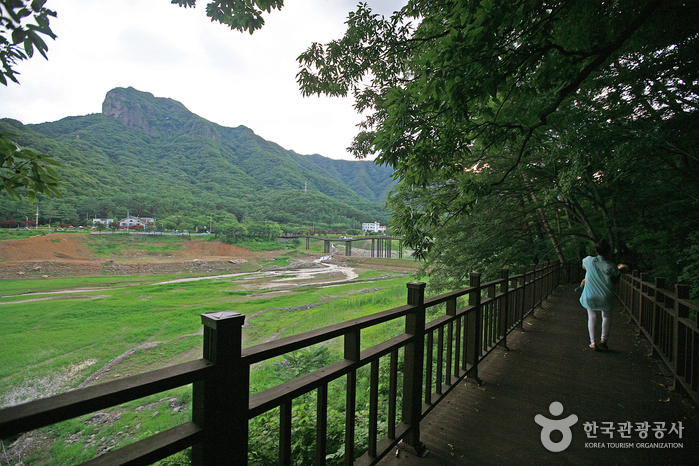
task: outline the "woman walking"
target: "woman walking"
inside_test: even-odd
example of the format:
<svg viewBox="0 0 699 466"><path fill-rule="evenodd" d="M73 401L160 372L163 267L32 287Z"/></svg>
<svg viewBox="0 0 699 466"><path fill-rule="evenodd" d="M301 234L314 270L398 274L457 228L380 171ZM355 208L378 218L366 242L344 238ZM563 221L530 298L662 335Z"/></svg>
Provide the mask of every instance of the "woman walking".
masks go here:
<svg viewBox="0 0 699 466"><path fill-rule="evenodd" d="M586 272L580 302L588 313L588 327L590 339L590 348L597 350L607 350L609 334L611 325L611 312L613 305L613 294L614 286L619 280L621 273L628 271L628 266L623 264L615 265L608 257L612 251L608 242L603 239L595 245L597 256L588 256L582 260L582 265ZM600 313L602 314L601 337L598 344L596 338L596 328L597 318Z"/></svg>

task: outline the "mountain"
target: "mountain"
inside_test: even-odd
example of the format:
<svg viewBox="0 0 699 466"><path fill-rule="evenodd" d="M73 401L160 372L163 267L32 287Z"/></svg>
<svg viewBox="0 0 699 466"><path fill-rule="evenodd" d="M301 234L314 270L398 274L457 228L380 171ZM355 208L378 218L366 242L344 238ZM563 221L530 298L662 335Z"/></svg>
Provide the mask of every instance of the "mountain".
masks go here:
<svg viewBox="0 0 699 466"><path fill-rule="evenodd" d="M314 223L356 225L362 222L388 220L388 213L382 208L388 193L393 187L392 170L369 161L351 161L335 160L317 155L301 155L261 138L247 127L224 127L195 115L179 102L130 88L115 88L107 93L100 114L64 118L54 122L26 125L11 119L0 120L0 131L15 134L17 143L54 156L62 165L60 170L64 199L39 198L38 203L44 218L63 221L96 216L125 217L128 208L132 215L163 217L209 216L232 217L241 222L250 219L274 221L287 224ZM3 194L0 218L32 217L33 207L11 200Z"/></svg>

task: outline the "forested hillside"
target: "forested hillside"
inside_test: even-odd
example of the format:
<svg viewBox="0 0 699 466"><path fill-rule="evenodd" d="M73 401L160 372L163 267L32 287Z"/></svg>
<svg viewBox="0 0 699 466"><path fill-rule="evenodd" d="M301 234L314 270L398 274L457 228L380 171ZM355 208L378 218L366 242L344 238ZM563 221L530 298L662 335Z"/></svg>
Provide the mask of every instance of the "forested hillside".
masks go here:
<svg viewBox="0 0 699 466"><path fill-rule="evenodd" d="M355 228L362 222L375 221L388 222L388 214L383 208L387 195L394 185L391 169L366 161L338 161L315 155L299 155L261 138L247 127L227 128L203 119L187 110L180 102L131 89L116 88L108 93L103 104L103 113L65 118L60 121L30 125L7 119L0 121L0 131L19 135L15 140L19 145L52 155L60 162L63 199L37 197L41 221L76 223L90 217L123 217L127 214L170 219L184 229L183 218L205 217L225 222L270 221L297 226L306 224ZM34 220L36 206L13 200L3 193L0 208L0 219Z"/></svg>

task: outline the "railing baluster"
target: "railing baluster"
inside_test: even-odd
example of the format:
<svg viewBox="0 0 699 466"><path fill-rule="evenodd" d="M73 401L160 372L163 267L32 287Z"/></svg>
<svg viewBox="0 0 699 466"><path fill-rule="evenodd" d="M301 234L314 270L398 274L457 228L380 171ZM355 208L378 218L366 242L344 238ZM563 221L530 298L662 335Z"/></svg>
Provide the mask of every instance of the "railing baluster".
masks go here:
<svg viewBox="0 0 699 466"><path fill-rule="evenodd" d="M373 457L377 456L378 419L379 385L379 359L377 358L371 362L370 381L369 419L368 440L368 448L369 456Z"/></svg>
<svg viewBox="0 0 699 466"><path fill-rule="evenodd" d="M437 357L436 366L436 371L435 392L438 394L442 394L443 374L443 364L444 342L444 326L440 325L438 329Z"/></svg>
<svg viewBox="0 0 699 466"><path fill-rule="evenodd" d="M328 400L328 384L322 384L317 390L317 415L316 438L316 466L323 466L326 464L327 448L327 422Z"/></svg>
<svg viewBox="0 0 699 466"><path fill-rule="evenodd" d="M396 425L397 403L397 393L398 363L398 349L391 351L390 356L389 379L389 390L388 413L388 439L396 439L396 431L395 429Z"/></svg>
<svg viewBox="0 0 699 466"><path fill-rule="evenodd" d="M280 406L279 442L279 466L291 466L291 438L292 416L292 402L291 400Z"/></svg>
<svg viewBox="0 0 699 466"><path fill-rule="evenodd" d="M470 285L471 291L469 294L469 305L473 307L468 316L468 333L467 337L468 343L467 349L468 351L467 362L470 366L469 369L469 377L479 382L478 371L478 365L482 352L483 314L481 304L481 294L480 279L481 275L478 273L470 273Z"/></svg>
<svg viewBox="0 0 699 466"><path fill-rule="evenodd" d="M449 322L447 326L446 362L445 365L445 380L447 384L451 385L453 382L452 361L453 347L453 330L454 326L453 322Z"/></svg>
<svg viewBox="0 0 699 466"><path fill-rule="evenodd" d="M357 379L356 370L353 370L347 374L346 412L345 433L345 453L344 464L348 466L352 465L354 461L355 439L356 411L356 383Z"/></svg>
<svg viewBox="0 0 699 466"><path fill-rule="evenodd" d="M496 326L497 304L495 298L496 294L495 289L495 283L487 287L487 295L490 301L486 309L487 313L486 326L486 341L484 346L486 350L492 346L496 338L495 333Z"/></svg>
<svg viewBox="0 0 699 466"><path fill-rule="evenodd" d="M507 344L507 336L510 325L509 323L510 295L509 291L510 287L509 274L509 270L503 267L500 272L501 281L502 304L501 311L502 315L500 327L500 334L502 337L502 346L509 351Z"/></svg>
<svg viewBox="0 0 699 466"><path fill-rule="evenodd" d="M344 465L350 466L354 463L355 441L356 411L356 396L357 374L356 369L352 369L347 375L346 412L345 447L345 452ZM344 344L344 358L351 361L358 361L360 356L360 330L356 329L345 335Z"/></svg>
<svg viewBox="0 0 699 466"><path fill-rule="evenodd" d="M455 325L453 321L449 323L448 336L447 370L447 380L450 385L453 383L451 378L459 376L460 337L460 319L455 319ZM446 314L452 317L456 315L457 305L456 297L446 302Z"/></svg>
<svg viewBox="0 0 699 466"><path fill-rule="evenodd" d="M692 339L691 352L691 361L690 374L691 374L689 382L691 388L694 392L694 398L697 402L697 393L696 393L699 388L699 362L696 360L699 356L699 336L696 332L692 332L691 341Z"/></svg>
<svg viewBox="0 0 699 466"><path fill-rule="evenodd" d="M462 325L463 317L457 319L454 332L455 337L454 346L454 373L457 377L461 376L460 368L461 364L462 332Z"/></svg>
<svg viewBox="0 0 699 466"><path fill-rule="evenodd" d="M519 320L520 329L524 330L523 323L524 325L523 317L526 311L527 295L527 266L520 266L519 272L520 272L519 286L520 286L519 294L520 299L518 303L518 309L516 313L516 318L518 322Z"/></svg>
<svg viewBox="0 0 699 466"><path fill-rule="evenodd" d="M537 284L536 271L536 265L530 265L529 268L530 276L529 291L530 301L525 311L525 312L534 311L533 310L536 303L536 288ZM531 313L532 316L535 317L534 313L532 312Z"/></svg>
<svg viewBox="0 0 699 466"><path fill-rule="evenodd" d="M676 296L674 310L674 317L673 322L675 338L673 343L673 347L675 375L673 382L673 390L677 389L677 377L683 377L687 373L686 366L687 335L684 329L684 324L680 325L680 319L685 319L689 317L688 309L680 302L689 298L689 286L685 284L676 284Z"/></svg>
<svg viewBox="0 0 699 466"><path fill-rule="evenodd" d="M433 379L433 364L434 342L434 331L430 331L426 333L425 357L426 357L425 361L424 402L427 404L431 404L431 400Z"/></svg>

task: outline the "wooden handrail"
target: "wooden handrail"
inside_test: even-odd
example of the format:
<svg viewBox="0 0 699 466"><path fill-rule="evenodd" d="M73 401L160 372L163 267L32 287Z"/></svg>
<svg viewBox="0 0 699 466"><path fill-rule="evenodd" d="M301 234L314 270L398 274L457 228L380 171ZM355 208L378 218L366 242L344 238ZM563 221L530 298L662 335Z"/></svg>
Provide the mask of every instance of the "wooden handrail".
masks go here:
<svg viewBox="0 0 699 466"><path fill-rule="evenodd" d="M203 359L197 360L84 388L10 407L0 410L0 438L7 438L22 432L29 431L109 407L181 386L209 377L213 370L213 364Z"/></svg>
<svg viewBox="0 0 699 466"><path fill-rule="evenodd" d="M621 302L638 327L641 334L645 336L652 346L654 354L658 356L672 373L674 382L673 389L682 390L692 398L695 403L699 405L699 360L696 355L696 343L699 339L697 320L699 313L699 304L689 300L689 287L681 284L676 285L674 292L666 288L665 279L655 278L652 282L647 274L634 271L631 275L624 275L619 283L618 296Z"/></svg>
<svg viewBox="0 0 699 466"><path fill-rule="evenodd" d="M134 466L147 465L178 452L201 441L204 433L201 428L191 421L148 437L142 440L110 452L84 463L83 466L118 466L125 465Z"/></svg>
<svg viewBox="0 0 699 466"><path fill-rule="evenodd" d="M396 308L332 325L327 327L298 334L242 349L242 358L250 365L278 356L342 336L354 330L359 330L403 317L414 307L409 305L405 305Z"/></svg>

